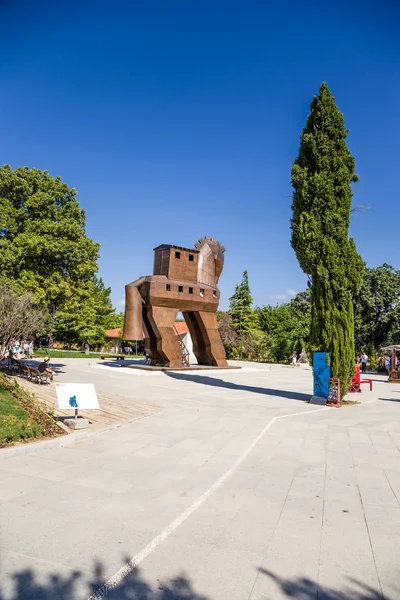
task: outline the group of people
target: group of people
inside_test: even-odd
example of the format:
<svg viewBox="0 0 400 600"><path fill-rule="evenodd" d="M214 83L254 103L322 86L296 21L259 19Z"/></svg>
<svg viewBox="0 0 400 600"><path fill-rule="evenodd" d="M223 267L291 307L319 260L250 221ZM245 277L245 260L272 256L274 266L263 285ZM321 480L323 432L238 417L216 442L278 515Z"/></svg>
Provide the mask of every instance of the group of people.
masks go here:
<svg viewBox="0 0 400 600"><path fill-rule="evenodd" d="M391 365L391 356L386 354L379 358L378 364L381 366L384 366L388 373L390 373ZM369 359L366 353L364 352L359 356L357 358L357 363L361 365L361 372L366 374L367 363ZM290 358L291 360L291 366L296 368L298 362L297 354L295 350ZM395 356L395 368L397 369L399 361L397 354Z"/></svg>
<svg viewBox="0 0 400 600"><path fill-rule="evenodd" d="M384 354L379 357L378 361L378 365L382 371L384 368L390 375L391 367L391 355L389 354ZM396 370L398 368L399 360L397 353L396 352L394 359L394 366Z"/></svg>
<svg viewBox="0 0 400 600"><path fill-rule="evenodd" d="M31 340L29 341L25 339L21 340L11 340L8 347L8 357L13 358L19 360L23 358L31 358L33 355L33 341Z"/></svg>
<svg viewBox="0 0 400 600"><path fill-rule="evenodd" d="M126 346L124 347L123 348L124 354L128 355L130 354L134 354L134 351L132 347L130 346Z"/></svg>
<svg viewBox="0 0 400 600"><path fill-rule="evenodd" d="M391 362L392 359L390 354L382 354L378 360L378 367L382 370L386 370L389 375L392 367ZM357 363L361 363L361 372L366 374L367 363L369 359L365 352L363 352L360 357L357 357ZM397 370L399 363L399 358L396 352L394 359L394 366Z"/></svg>
<svg viewBox="0 0 400 600"><path fill-rule="evenodd" d="M308 364L309 361L306 350L303 347L303 349L299 355L296 351L293 351L293 353L289 358L291 366L292 367L300 366L300 363L307 364Z"/></svg>
<svg viewBox="0 0 400 600"><path fill-rule="evenodd" d="M18 361L22 359L31 359L33 356L33 341L25 339L21 341L17 340L11 340L8 347L8 353L5 358L11 359L11 364L17 364L13 361ZM42 362L38 365L38 369L40 373L47 373L50 381L54 381L53 380L54 371L49 367L50 357L45 357Z"/></svg>

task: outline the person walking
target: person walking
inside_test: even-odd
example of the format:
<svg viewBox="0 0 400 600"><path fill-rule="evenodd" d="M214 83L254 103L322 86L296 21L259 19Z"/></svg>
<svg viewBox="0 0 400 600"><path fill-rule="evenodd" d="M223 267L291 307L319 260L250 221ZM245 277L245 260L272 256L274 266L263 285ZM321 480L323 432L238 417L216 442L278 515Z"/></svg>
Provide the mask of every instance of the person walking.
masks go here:
<svg viewBox="0 0 400 600"><path fill-rule="evenodd" d="M144 351L145 361L145 365L151 365L151 359L149 354L146 348Z"/></svg>
<svg viewBox="0 0 400 600"><path fill-rule="evenodd" d="M297 353L298 352L294 351L292 356L290 357L291 359L291 367L296 367L297 363Z"/></svg>
<svg viewBox="0 0 400 600"><path fill-rule="evenodd" d="M389 355L385 355L385 366L388 373L390 376L391 364L391 357Z"/></svg>
<svg viewBox="0 0 400 600"><path fill-rule="evenodd" d="M366 366L368 359L368 357L364 351L361 356L361 369L362 373L366 374Z"/></svg>

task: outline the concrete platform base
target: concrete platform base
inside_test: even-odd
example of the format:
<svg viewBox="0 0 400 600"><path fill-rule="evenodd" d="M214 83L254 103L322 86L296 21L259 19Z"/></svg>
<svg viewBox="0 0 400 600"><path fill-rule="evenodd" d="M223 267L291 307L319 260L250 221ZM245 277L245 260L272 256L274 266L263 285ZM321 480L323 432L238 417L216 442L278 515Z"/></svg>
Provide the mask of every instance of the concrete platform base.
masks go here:
<svg viewBox="0 0 400 600"><path fill-rule="evenodd" d="M226 370L241 369L241 366L229 366L225 367L215 366L200 365L184 366L176 368L172 368L167 366L157 366L138 364L121 364L122 367L127 368L144 370L149 371L189 371L212 370Z"/></svg>
<svg viewBox="0 0 400 600"><path fill-rule="evenodd" d="M71 429L76 430L85 429L89 427L89 421L86 419L77 417L79 418L77 419L73 418L69 418L64 420L64 424L68 426Z"/></svg>
<svg viewBox="0 0 400 600"><path fill-rule="evenodd" d="M310 399L310 404L325 405L326 405L327 401L327 399L322 397L316 396L312 396Z"/></svg>

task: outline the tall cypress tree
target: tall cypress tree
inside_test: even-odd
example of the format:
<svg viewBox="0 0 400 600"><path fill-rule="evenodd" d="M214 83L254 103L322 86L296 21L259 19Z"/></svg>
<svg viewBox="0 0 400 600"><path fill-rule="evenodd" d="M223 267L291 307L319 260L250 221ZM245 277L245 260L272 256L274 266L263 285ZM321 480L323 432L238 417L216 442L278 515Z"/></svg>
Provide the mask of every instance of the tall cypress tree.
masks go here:
<svg viewBox="0 0 400 600"><path fill-rule="evenodd" d="M312 350L330 352L331 376L340 378L342 398L346 392L354 371L354 324L353 295L361 284L365 265L357 252L354 241L348 234L352 194L351 183L357 181L358 177L354 172L355 162L346 145L347 132L343 115L339 110L326 83L322 83L319 95L313 99L305 127L302 134L299 154L293 165L292 172L293 199L292 238L291 242L303 271L308 274L311 282L311 322L310 341Z"/></svg>
<svg viewBox="0 0 400 600"><path fill-rule="evenodd" d="M241 331L243 334L252 328L254 321L254 315L251 306L253 301L250 289L247 269L243 274L243 278L241 284L235 286L235 291L233 295L229 300L230 302L229 313L231 317L233 326L237 332Z"/></svg>

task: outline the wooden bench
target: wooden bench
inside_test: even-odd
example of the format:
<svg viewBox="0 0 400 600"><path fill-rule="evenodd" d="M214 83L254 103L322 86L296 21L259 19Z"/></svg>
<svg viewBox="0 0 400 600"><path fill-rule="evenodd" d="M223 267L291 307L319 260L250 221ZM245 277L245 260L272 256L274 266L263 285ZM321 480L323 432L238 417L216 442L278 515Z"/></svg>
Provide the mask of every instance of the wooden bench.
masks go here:
<svg viewBox="0 0 400 600"><path fill-rule="evenodd" d="M37 368L31 367L29 369L31 382L32 381L34 381L39 384L43 383L47 384L48 383L49 375L46 371L40 372Z"/></svg>
<svg viewBox="0 0 400 600"><path fill-rule="evenodd" d="M358 364L355 368L355 371L354 376L350 384L348 392L351 393L361 392L361 384L369 384L370 388L370 391L372 391L372 380L370 379L361 380L360 367Z"/></svg>
<svg viewBox="0 0 400 600"><path fill-rule="evenodd" d="M367 380L362 380L361 379L360 384L369 384L370 388L370 391L372 391L372 380L370 379L365 379Z"/></svg>
<svg viewBox="0 0 400 600"><path fill-rule="evenodd" d="M19 362L17 367L18 369L18 375L22 376L20 377L26 377L28 380L30 376L30 371L28 366L24 364Z"/></svg>

